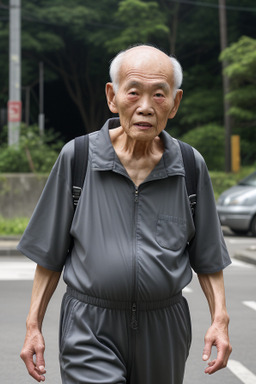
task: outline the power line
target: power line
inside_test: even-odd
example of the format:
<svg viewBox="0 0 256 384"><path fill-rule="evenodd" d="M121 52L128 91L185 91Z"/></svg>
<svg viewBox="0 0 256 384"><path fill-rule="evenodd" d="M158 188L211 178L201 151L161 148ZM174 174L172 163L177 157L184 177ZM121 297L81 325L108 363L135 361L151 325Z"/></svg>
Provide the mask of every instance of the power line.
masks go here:
<svg viewBox="0 0 256 384"><path fill-rule="evenodd" d="M222 8L219 4L210 3L200 2L202 1L183 0L169 0L170 2L174 2L192 5L197 6L212 8L216 8L217 9ZM239 11L250 12L256 12L256 8L247 7L243 7L230 5L227 5L223 7L224 8L227 10Z"/></svg>

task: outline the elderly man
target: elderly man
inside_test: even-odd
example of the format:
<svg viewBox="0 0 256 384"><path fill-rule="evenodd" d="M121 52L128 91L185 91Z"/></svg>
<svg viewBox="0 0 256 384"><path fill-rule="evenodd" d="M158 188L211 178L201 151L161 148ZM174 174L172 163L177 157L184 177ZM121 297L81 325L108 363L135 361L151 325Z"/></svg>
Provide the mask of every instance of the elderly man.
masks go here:
<svg viewBox="0 0 256 384"><path fill-rule="evenodd" d="M137 46L120 53L112 62L110 72L112 83L106 84L106 96L111 112L119 114L120 119L109 119L100 131L90 134L88 164L84 187L74 215L72 196L72 163L74 155L74 141L65 145L51 173L45 189L19 246L20 250L38 264L35 274L30 311L27 320L27 334L21 355L30 374L39 382L45 380L44 341L41 330L46 307L57 285L62 270L65 265L64 279L68 287L62 302L60 329L60 363L62 382L66 384L84 383L121 384L181 384L191 341L191 327L188 306L181 292L192 278L192 267L197 274L209 304L212 322L205 338L203 360L209 360L213 344L217 349L217 358L209 362L205 372L211 374L226 366L231 350L228 334L228 323L222 271L230 262L217 217L212 189L206 166L200 154L194 150L197 174L197 208L193 219L185 184L185 171L178 142L164 131L168 120L176 115L182 96L181 84L182 72L179 63L159 50L149 46Z"/></svg>

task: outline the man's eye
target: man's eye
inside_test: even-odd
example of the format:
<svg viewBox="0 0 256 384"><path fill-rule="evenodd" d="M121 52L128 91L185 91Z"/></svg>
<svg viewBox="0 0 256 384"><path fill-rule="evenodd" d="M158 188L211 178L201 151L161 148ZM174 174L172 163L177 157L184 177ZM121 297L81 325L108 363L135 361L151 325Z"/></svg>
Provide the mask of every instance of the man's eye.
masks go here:
<svg viewBox="0 0 256 384"><path fill-rule="evenodd" d="M165 96L161 93L156 93L155 96L158 98L163 97Z"/></svg>
<svg viewBox="0 0 256 384"><path fill-rule="evenodd" d="M136 91L133 91L129 92L129 96L130 95L134 96L138 94L137 93Z"/></svg>

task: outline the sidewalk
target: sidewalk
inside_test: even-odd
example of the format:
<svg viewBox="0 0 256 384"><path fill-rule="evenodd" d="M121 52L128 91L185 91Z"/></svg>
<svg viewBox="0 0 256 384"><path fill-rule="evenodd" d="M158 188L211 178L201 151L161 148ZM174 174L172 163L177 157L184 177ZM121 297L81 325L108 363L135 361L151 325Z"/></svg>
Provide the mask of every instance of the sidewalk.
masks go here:
<svg viewBox="0 0 256 384"><path fill-rule="evenodd" d="M20 237L11 237L5 236L7 237L2 236L4 237L0 237L0 256L18 256L22 254L16 249L16 248L18 244Z"/></svg>
<svg viewBox="0 0 256 384"><path fill-rule="evenodd" d="M0 256L17 256L22 254L18 251L17 251L16 247L19 241L19 237L0 237ZM256 265L256 246L251 246L247 248L246 248L241 251L237 251L233 257L241 261L255 265Z"/></svg>
<svg viewBox="0 0 256 384"><path fill-rule="evenodd" d="M245 262L256 265L256 246L251 246L243 250L235 252L234 258L239 260Z"/></svg>

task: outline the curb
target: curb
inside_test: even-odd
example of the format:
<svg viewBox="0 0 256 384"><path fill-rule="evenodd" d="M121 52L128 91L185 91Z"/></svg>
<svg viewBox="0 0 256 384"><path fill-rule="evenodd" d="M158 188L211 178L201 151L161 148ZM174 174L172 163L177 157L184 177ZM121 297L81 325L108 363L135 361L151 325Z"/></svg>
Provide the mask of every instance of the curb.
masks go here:
<svg viewBox="0 0 256 384"><path fill-rule="evenodd" d="M236 253L233 257L236 259L240 261L241 261L254 265L256 265L256 255L254 256L248 251L242 251L244 252Z"/></svg>
<svg viewBox="0 0 256 384"><path fill-rule="evenodd" d="M21 237L7 236L1 236L0 239L0 256L21 256L22 254L16 248L19 242L20 238Z"/></svg>
<svg viewBox="0 0 256 384"><path fill-rule="evenodd" d="M0 257L3 256L22 256L22 253L15 249L0 249Z"/></svg>

